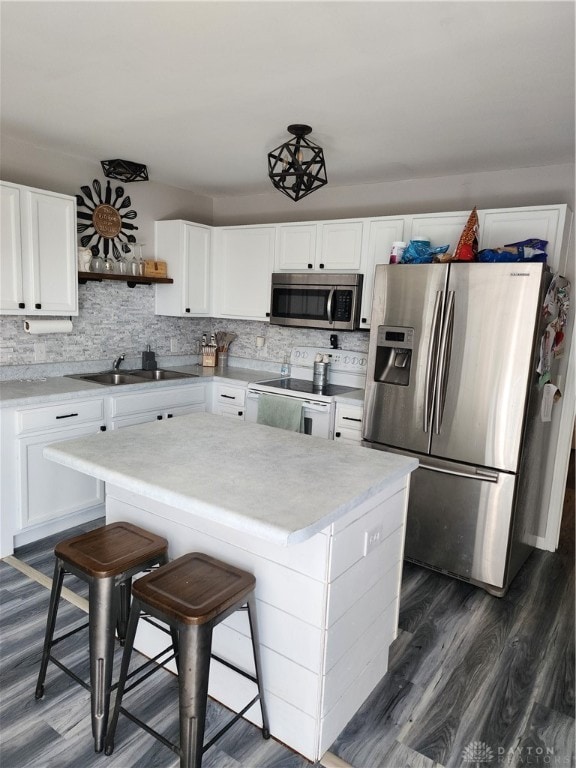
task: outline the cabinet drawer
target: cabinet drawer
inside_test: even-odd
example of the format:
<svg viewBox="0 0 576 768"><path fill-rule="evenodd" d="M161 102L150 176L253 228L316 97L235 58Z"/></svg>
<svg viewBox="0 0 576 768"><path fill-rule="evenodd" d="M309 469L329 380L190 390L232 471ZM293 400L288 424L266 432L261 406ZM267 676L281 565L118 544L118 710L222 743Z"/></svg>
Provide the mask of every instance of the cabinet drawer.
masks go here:
<svg viewBox="0 0 576 768"><path fill-rule="evenodd" d="M43 406L35 408L16 410L16 434L30 433L49 429L69 427L88 422L97 421L104 423L104 400L96 398L91 400L81 401L69 401L50 406Z"/></svg>
<svg viewBox="0 0 576 768"><path fill-rule="evenodd" d="M362 419L363 411L361 407L342 404L337 404L335 424L335 429L346 430L354 430L361 431L362 427Z"/></svg>
<svg viewBox="0 0 576 768"><path fill-rule="evenodd" d="M171 388L158 392L140 393L122 396L112 396L111 413L112 418L129 415L146 411L156 410L160 412L174 407L191 405L205 402L205 385L193 386L195 387Z"/></svg>
<svg viewBox="0 0 576 768"><path fill-rule="evenodd" d="M244 406L245 402L246 390L245 388L222 385L217 385L216 394L216 402L220 405L225 405Z"/></svg>

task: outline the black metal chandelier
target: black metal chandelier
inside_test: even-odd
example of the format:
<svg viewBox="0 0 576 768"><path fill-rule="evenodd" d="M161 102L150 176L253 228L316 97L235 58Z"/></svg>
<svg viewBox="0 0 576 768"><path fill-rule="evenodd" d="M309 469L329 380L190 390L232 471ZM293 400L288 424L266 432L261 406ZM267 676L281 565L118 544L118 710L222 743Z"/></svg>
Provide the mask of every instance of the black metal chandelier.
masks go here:
<svg viewBox="0 0 576 768"><path fill-rule="evenodd" d="M121 180L126 183L140 181L148 181L148 173L146 165L134 162L117 159L101 161L102 168L105 176L109 178Z"/></svg>
<svg viewBox="0 0 576 768"><path fill-rule="evenodd" d="M327 184L326 168L322 148L305 137L313 131L309 125L294 124L287 127L288 132L292 134L294 138L276 148L268 154L268 162L269 176L275 188L282 192L296 202L312 192Z"/></svg>

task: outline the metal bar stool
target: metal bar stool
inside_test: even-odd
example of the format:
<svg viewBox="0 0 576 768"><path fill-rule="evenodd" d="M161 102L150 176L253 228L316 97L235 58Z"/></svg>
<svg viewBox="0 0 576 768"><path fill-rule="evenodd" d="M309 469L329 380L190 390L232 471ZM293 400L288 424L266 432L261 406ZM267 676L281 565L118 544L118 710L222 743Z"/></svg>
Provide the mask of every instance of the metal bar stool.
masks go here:
<svg viewBox="0 0 576 768"><path fill-rule="evenodd" d="M41 664L35 694L36 699L43 698L47 664L50 660L77 682L91 692L91 706L92 728L96 752L102 752L109 710L112 676L115 627L122 646L125 638L129 611L132 577L150 567L167 562L167 540L127 522L117 522L93 530L58 543L54 550L56 559ZM59 603L64 576L70 572L89 584L89 622L72 631L54 638ZM89 632L90 684L88 684L52 655L52 649L56 644L87 627Z"/></svg>
<svg viewBox="0 0 576 768"><path fill-rule="evenodd" d="M105 748L106 755L113 754L114 738L120 711L126 716L179 755L181 768L200 768L203 754L211 746L255 703L259 702L263 723L262 734L265 739L270 737L267 715L262 693L261 674L254 594L255 576L202 553L190 553L179 558L134 582L132 589L133 596L114 710L107 732ZM139 619L142 614L158 619L170 627L178 672L179 686L179 746L171 742L122 706L122 697L149 676L149 672L126 687L127 680L138 675L150 662L144 664L128 675L132 649ZM208 743L204 744L210 658L216 659L257 684L257 694L241 711L233 716ZM212 653L212 635L214 627L235 611L247 609L256 676L251 675ZM160 664L154 671L161 669Z"/></svg>

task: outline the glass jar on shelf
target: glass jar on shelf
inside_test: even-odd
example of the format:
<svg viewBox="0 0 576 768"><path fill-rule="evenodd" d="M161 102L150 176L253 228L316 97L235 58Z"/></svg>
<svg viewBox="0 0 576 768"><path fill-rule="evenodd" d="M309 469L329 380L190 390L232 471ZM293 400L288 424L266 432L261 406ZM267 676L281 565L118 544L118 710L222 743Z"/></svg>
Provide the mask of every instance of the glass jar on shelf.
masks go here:
<svg viewBox="0 0 576 768"><path fill-rule="evenodd" d="M93 255L90 264L90 271L95 273L99 273L104 272L104 261L101 256L97 253L93 253Z"/></svg>

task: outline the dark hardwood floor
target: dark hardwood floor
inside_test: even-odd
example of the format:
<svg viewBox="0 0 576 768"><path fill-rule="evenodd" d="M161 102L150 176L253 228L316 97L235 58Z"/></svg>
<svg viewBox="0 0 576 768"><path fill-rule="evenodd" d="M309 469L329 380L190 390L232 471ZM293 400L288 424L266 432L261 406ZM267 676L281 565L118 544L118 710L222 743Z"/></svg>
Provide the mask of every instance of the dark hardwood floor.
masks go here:
<svg viewBox="0 0 576 768"><path fill-rule="evenodd" d="M503 598L496 598L473 586L406 562L402 587L399 637L392 646L388 673L332 746L327 766L348 763L355 768L485 768L498 765L574 768L574 455L572 451L560 546L556 553L534 551ZM34 692L48 602L48 589L5 562L0 562L0 673L0 765L5 768L176 768L179 758L122 717L117 732L117 749L111 757L93 753L90 731L88 693L50 664L44 700L35 701ZM243 720L204 755L203 768L303 768L310 763L274 740L263 741L258 730ZM141 713L146 712L168 736L174 738L177 728L176 679L163 671L136 692ZM52 548L63 534L18 549L17 558L50 578L53 570ZM85 639L81 632L62 649L63 658L86 677ZM86 619L82 609L63 601L60 616L71 625ZM208 731L214 731L227 713L214 702L210 702ZM67 576L67 585L85 597L87 591L82 583Z"/></svg>

